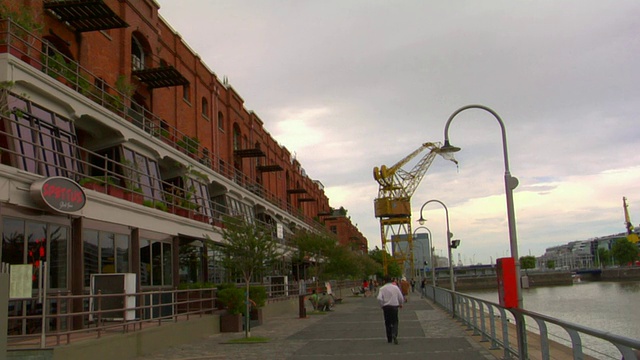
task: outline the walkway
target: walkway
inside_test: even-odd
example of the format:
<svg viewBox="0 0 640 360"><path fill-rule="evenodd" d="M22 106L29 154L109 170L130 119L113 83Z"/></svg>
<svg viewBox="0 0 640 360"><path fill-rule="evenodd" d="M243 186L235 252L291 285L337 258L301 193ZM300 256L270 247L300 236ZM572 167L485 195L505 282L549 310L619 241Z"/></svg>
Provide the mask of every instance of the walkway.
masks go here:
<svg viewBox="0 0 640 360"><path fill-rule="evenodd" d="M228 344L229 340L243 337L245 333L233 333L215 334L207 339L137 358L141 360L201 360L224 359L242 360L247 359L300 359L304 360L323 359L399 359L406 360L417 359L444 360L448 359L483 360L496 360L494 356L469 335L460 324L428 300L420 298L415 292L400 312L399 345L387 344L382 313L375 298L345 297L342 303L335 306L333 311L319 315L308 312L307 318L302 319L291 316L266 319L264 324L253 328L251 332L251 337L265 337L269 339L268 343L248 344Z"/></svg>

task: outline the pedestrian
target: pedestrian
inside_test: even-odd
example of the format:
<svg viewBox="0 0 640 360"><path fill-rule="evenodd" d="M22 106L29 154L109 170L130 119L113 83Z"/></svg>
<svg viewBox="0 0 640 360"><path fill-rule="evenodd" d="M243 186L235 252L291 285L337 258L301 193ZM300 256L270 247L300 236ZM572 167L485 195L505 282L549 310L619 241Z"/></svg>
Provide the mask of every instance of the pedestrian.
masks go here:
<svg viewBox="0 0 640 360"><path fill-rule="evenodd" d="M421 298L425 298L426 296L426 278L423 278L421 282Z"/></svg>
<svg viewBox="0 0 640 360"><path fill-rule="evenodd" d="M415 292L415 288L416 282L414 278L412 278L410 282L411 287L411 291L412 293Z"/></svg>
<svg viewBox="0 0 640 360"><path fill-rule="evenodd" d="M410 284L407 280L405 276L403 276L400 282L400 287L401 291L405 298L405 302L408 298L408 297L410 289Z"/></svg>
<svg viewBox="0 0 640 360"><path fill-rule="evenodd" d="M377 299L383 311L387 339L389 344L392 342L397 345L398 343L398 327L399 323L398 314L398 310L403 306L404 298L400 290L397 285L393 284L391 277L386 274L384 279L385 283L378 291Z"/></svg>

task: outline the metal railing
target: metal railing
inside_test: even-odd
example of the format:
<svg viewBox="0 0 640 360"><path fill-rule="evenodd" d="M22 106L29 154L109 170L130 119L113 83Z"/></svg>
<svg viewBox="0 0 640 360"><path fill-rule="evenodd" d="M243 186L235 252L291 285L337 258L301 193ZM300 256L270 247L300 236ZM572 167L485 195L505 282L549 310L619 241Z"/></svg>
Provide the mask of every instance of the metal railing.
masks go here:
<svg viewBox="0 0 640 360"><path fill-rule="evenodd" d="M69 292L51 292L44 302L39 302L38 298L9 299L8 334L8 349L32 349L58 346L72 343L75 339L99 338L111 334L139 331L149 327L178 322L213 314L223 314L224 308L216 299L217 288L209 288L180 290L176 289L162 289L126 294L93 294L73 295ZM252 284L252 286L264 286L267 294L267 304L294 299L311 291L311 282L302 286L296 282L285 284ZM334 292L353 286L354 282L348 281L333 281ZM113 304L115 299L126 305L127 296L135 299L135 306L112 307L104 304ZM82 303L82 311L74 311L76 302ZM23 308L27 308L26 315L21 315ZM134 313L135 317L128 317L126 313ZM244 284L237 284L239 288L244 288Z"/></svg>
<svg viewBox="0 0 640 360"><path fill-rule="evenodd" d="M31 33L10 19L0 19L0 53L9 53L27 63L85 97L109 110L125 120L135 125L151 136L182 153L215 172L223 176L317 230L324 228L311 217L307 216L285 199L269 191L251 177L246 175L231 164L200 145L198 140L186 134L143 107L137 105L127 94L108 84L73 60L60 53L46 41Z"/></svg>
<svg viewBox="0 0 640 360"><path fill-rule="evenodd" d="M599 358L619 359L638 360L638 349L640 349L640 340L629 338L565 321L522 309L512 308L506 308L498 304L460 293L437 287L427 285L426 296L431 299L466 325L473 335L481 336L481 341L490 342L490 349L496 350L502 348L504 359L528 359L530 354L536 353L534 358L540 358L544 360L553 358L554 344L557 343L570 349L574 359L583 359L590 353ZM587 348L582 342L587 337L595 343L602 344L605 352L600 349ZM518 326L526 327L527 331L519 335ZM527 319L534 320L533 326L526 326ZM536 339L536 343L528 342L528 337ZM556 327L554 333L549 331L551 327ZM549 340L550 336L554 336L557 340ZM619 351L619 355L615 356L615 351ZM561 337L568 334L568 339Z"/></svg>

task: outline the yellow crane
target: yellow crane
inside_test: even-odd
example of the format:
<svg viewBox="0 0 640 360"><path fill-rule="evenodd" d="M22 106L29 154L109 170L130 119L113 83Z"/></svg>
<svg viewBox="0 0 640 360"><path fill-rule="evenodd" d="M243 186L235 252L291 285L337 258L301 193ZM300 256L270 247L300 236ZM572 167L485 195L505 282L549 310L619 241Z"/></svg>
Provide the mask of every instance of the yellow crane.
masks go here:
<svg viewBox="0 0 640 360"><path fill-rule="evenodd" d="M636 244L639 240L638 234L634 232L634 227L630 219L628 208L627 199L626 197L623 197L623 204L625 219L625 224L627 231L627 239L632 243Z"/></svg>
<svg viewBox="0 0 640 360"><path fill-rule="evenodd" d="M439 153L442 144L429 142L424 144L391 167L382 166L373 168L373 176L379 185L378 197L374 200L375 216L380 219L381 239L383 254L383 261L384 273L388 275L388 265L392 262L398 263L403 271L409 267L411 274L405 274L411 277L415 276L413 249L413 241L411 227L411 197L437 154L441 154L446 159L457 163L450 153ZM417 156L426 151L426 152L408 172L401 168Z"/></svg>

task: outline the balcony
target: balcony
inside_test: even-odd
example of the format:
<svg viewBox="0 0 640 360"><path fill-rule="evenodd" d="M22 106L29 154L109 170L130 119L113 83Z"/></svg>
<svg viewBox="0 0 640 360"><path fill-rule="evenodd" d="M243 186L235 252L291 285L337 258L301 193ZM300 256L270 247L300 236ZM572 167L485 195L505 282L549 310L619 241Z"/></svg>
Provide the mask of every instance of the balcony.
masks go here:
<svg viewBox="0 0 640 360"><path fill-rule="evenodd" d="M28 64L82 96L110 111L122 119L133 124L158 141L158 146L166 146L186 155L198 163L204 165L213 172L232 181L249 192L256 195L285 212L319 231L325 230L322 226L310 217L302 215L298 210L279 197L265 189L251 177L234 168L230 163L205 150L196 139L180 131L150 111L135 105L132 99L116 88L106 84L96 76L72 60L57 52L46 43L9 19L2 19L0 23L0 53L8 53ZM262 169L264 171L282 171L278 165ZM79 181L83 174L75 173L72 178ZM78 149L79 153L89 153L89 149ZM100 190L108 194L109 185ZM111 189L119 186L112 184ZM92 166L86 163L86 168Z"/></svg>

